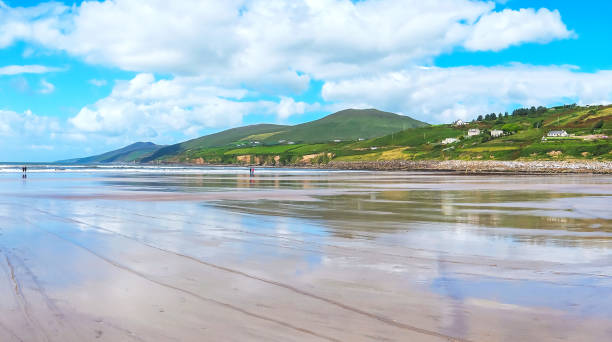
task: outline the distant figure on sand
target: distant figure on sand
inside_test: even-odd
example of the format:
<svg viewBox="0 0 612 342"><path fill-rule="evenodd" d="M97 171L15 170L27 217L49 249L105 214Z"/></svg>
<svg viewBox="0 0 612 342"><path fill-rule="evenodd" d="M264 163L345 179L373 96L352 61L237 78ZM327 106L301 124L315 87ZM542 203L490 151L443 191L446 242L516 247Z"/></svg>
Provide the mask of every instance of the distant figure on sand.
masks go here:
<svg viewBox="0 0 612 342"><path fill-rule="evenodd" d="M251 167L250 170L250 175L251 177L254 176L254 168Z"/></svg>

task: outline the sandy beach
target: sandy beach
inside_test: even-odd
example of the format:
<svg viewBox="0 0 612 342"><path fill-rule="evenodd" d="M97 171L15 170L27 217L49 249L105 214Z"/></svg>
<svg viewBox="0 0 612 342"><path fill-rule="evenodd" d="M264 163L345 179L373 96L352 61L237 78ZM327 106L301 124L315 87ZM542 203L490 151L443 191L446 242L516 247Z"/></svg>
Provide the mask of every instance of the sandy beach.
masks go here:
<svg viewBox="0 0 612 342"><path fill-rule="evenodd" d="M602 341L612 339L612 177L605 175L532 175L468 176L439 172L359 172L292 170L258 170L253 178L244 169L195 169L141 172L137 169L75 172L40 172L23 179L12 173L0 174L0 310L0 341Z"/></svg>

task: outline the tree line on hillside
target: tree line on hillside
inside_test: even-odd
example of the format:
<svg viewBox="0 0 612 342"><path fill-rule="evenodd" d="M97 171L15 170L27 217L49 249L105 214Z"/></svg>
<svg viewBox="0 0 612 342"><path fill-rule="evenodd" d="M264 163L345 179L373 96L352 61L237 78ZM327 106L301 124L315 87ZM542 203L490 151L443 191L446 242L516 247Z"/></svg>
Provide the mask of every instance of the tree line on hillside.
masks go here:
<svg viewBox="0 0 612 342"><path fill-rule="evenodd" d="M503 117L507 117L509 116L508 112L505 112L505 114L500 113L498 114L494 113L486 114L483 118L483 115L479 115L477 118L477 121L491 121L499 119L502 119Z"/></svg>
<svg viewBox="0 0 612 342"><path fill-rule="evenodd" d="M537 107L533 106L529 108L519 108L514 110L512 114L514 116L522 116L533 115L537 115L545 113L548 109L546 107L542 106Z"/></svg>
<svg viewBox="0 0 612 342"><path fill-rule="evenodd" d="M530 116L528 115L534 116L542 114L548 111L548 107L540 106L537 107L533 106L528 108L518 108L513 111L511 115L515 117L520 116ZM499 114L493 113L488 114L484 115L478 115L475 121L491 121L500 120L509 117L509 113L505 112L504 114L500 113ZM576 105L566 105L562 107L570 108Z"/></svg>

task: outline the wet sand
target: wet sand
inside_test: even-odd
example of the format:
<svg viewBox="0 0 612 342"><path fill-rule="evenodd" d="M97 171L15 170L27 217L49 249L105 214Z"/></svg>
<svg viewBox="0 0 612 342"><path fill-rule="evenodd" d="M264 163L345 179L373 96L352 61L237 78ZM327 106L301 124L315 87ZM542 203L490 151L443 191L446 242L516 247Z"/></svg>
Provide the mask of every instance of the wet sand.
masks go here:
<svg viewBox="0 0 612 342"><path fill-rule="evenodd" d="M53 173L32 174L25 181L10 173L0 177L0 341L603 341L612 339L612 176L600 175L506 176L468 176L442 173L263 171L250 178L247 170L225 174L197 168L198 172L146 173L129 172Z"/></svg>

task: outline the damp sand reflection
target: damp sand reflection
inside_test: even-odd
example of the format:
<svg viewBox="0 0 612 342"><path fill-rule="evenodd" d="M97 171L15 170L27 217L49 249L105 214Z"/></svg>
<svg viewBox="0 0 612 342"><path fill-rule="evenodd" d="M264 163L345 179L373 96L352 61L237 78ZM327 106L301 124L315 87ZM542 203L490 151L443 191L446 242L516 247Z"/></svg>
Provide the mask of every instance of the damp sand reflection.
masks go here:
<svg viewBox="0 0 612 342"><path fill-rule="evenodd" d="M315 340L342 341L417 341L566 340L599 341L612 339L612 178L608 176L570 175L540 176L465 176L457 174L299 171L270 170L249 177L247 169L230 172L199 170L187 172L139 172L40 173L23 180L9 174L0 176L0 341L189 341L216 340L306 341Z"/></svg>

